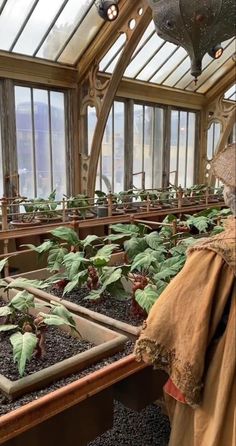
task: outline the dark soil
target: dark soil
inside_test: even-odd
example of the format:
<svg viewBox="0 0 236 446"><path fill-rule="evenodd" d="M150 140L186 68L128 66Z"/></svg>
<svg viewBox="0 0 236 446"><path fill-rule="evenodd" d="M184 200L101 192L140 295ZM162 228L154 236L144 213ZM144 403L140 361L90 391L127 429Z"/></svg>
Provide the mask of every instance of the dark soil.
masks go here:
<svg viewBox="0 0 236 446"><path fill-rule="evenodd" d="M62 332L58 329L54 327L48 327L46 335L46 355L42 358L37 358L35 355L27 364L25 372L25 375L29 375L63 360L89 349L93 347L94 345L87 341L75 338L64 332ZM16 380L20 378L16 365L13 360L12 350L12 346L9 339L9 332L7 333L1 333L0 338L1 347L0 352L0 373L9 379Z"/></svg>
<svg viewBox="0 0 236 446"><path fill-rule="evenodd" d="M13 401L9 401L4 395L0 393L0 415L2 415L18 408L55 390L65 386L70 383L106 366L128 355L133 352L134 343L130 341L127 341L124 350L102 360L76 373L66 377L58 380L43 388L22 396L17 399Z"/></svg>
<svg viewBox="0 0 236 446"><path fill-rule="evenodd" d="M115 402L114 409L114 425L112 429L106 432L95 440L87 444L87 446L167 446L170 433L170 427L168 417L164 415L159 407L154 404L148 406L139 413L123 406L121 403Z"/></svg>
<svg viewBox="0 0 236 446"><path fill-rule="evenodd" d="M74 303L82 306L93 311L103 314L110 317L135 326L140 326L144 322L145 316L141 314L134 314L132 306L132 299L123 300L119 300L114 298L109 294L105 294L103 298L95 301L84 299L88 294L88 289L85 287L81 288L76 288L71 292L65 295L63 298L64 299ZM62 296L63 290L54 288L51 288L48 292L61 298Z"/></svg>

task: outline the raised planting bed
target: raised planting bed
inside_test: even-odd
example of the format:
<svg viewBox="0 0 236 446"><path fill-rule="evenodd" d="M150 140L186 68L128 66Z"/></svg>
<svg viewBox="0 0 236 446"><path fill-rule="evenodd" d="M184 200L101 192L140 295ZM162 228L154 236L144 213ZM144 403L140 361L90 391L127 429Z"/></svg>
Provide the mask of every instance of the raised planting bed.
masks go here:
<svg viewBox="0 0 236 446"><path fill-rule="evenodd" d="M51 293L31 287L27 287L27 290L44 301L49 302L53 300L64 305L67 308L74 313L82 316L90 320L111 328L134 339L138 337L140 333L143 320L145 319L145 316L132 316L130 312L131 305L130 301L119 300L110 298L106 300L105 299L98 303L90 301L86 301L84 298L84 293L83 289L78 292L73 292L64 298L61 298L61 295L57 296L51 292ZM20 276L29 279L34 279L43 280L49 277L50 274L47 269L41 269L21 274ZM119 253L118 257L113 257L113 262L118 262L124 255ZM6 282L10 282L19 276L13 276L5 278ZM120 315L123 316L123 321L116 318ZM54 293L58 293L56 289ZM103 314L104 311L107 314Z"/></svg>
<svg viewBox="0 0 236 446"><path fill-rule="evenodd" d="M51 346L52 357L56 350L53 345L57 344L64 333L68 343L63 342L61 345L61 350L57 348L58 352L57 362L52 358L46 361L41 360L41 368L39 371L40 359L33 358L34 362L26 371L27 375L17 379L17 377L11 357L12 355L10 349L2 350L7 354L11 355L8 360L9 364L7 368L6 362L2 360L0 367L0 390L10 398L14 398L33 389L41 387L50 382L56 379L78 371L97 361L118 351L123 349L127 338L124 336L83 318L77 315L73 315L73 318L77 332L69 330L67 325L61 325L55 329L50 328L49 342ZM28 313L35 317L40 313L48 314L50 310L42 300L35 298L34 302L37 307L40 303L40 308L29 308ZM11 288L8 298L12 299L19 292ZM69 349L69 345L72 356L68 357L63 351ZM82 340L82 352L78 353L81 349L81 345L76 348L81 338ZM6 293L1 292L2 299L6 300ZM3 376L3 371L5 371L7 376ZM5 337L5 332L0 335ZM69 337L68 332L71 333Z"/></svg>

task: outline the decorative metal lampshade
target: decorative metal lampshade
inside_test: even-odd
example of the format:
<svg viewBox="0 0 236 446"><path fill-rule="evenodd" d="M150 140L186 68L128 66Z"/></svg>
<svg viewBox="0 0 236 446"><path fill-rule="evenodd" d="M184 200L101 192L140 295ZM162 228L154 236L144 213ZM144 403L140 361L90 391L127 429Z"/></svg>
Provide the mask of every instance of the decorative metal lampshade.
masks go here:
<svg viewBox="0 0 236 446"><path fill-rule="evenodd" d="M215 47L219 48L219 44L235 35L236 0L148 0L153 12L153 17L157 32L160 37L172 43L182 46L187 52L191 60L191 73L196 79L202 73L202 58L208 52L215 58L220 57L223 51L215 51Z"/></svg>

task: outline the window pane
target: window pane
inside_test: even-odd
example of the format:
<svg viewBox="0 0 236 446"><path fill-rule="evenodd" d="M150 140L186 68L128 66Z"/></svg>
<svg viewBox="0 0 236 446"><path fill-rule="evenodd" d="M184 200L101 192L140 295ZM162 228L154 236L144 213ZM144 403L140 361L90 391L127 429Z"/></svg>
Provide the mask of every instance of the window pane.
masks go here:
<svg viewBox="0 0 236 446"><path fill-rule="evenodd" d="M147 106L143 109L145 110L144 119L144 160L145 182L145 188L150 190L153 186L152 182L153 176L153 144L154 122L154 111L153 107L149 107Z"/></svg>
<svg viewBox="0 0 236 446"><path fill-rule="evenodd" d="M51 91L40 89L35 89L16 86L15 91L16 128L17 144L17 157L20 187L20 194L29 198L39 197L46 198L54 188L57 190L57 198L61 199L62 195L67 193L66 184L66 153L65 120L64 93Z"/></svg>
<svg viewBox="0 0 236 446"><path fill-rule="evenodd" d="M24 87L15 87L15 101L16 123L17 154L20 195L30 198L35 197L34 160L34 146L32 128L32 118L31 95L31 89Z"/></svg>
<svg viewBox="0 0 236 446"><path fill-rule="evenodd" d="M124 190L124 103L115 101L114 106L114 192L119 192Z"/></svg>
<svg viewBox="0 0 236 446"><path fill-rule="evenodd" d="M104 134L102 145L102 178L106 186L106 190L103 191L107 192L112 191L113 169L112 144L113 135L112 122L112 116L113 110L111 109L108 119Z"/></svg>
<svg viewBox="0 0 236 446"><path fill-rule="evenodd" d="M144 171L143 170L143 118L144 120L143 112L143 108L145 108L141 105L136 105L135 103L134 108L134 128L133 163L133 174ZM140 174L138 175L134 175L133 178L133 185L138 188L142 188L142 175Z"/></svg>
<svg viewBox="0 0 236 446"><path fill-rule="evenodd" d="M97 123L97 119L95 107L92 107L88 106L87 109L87 115L88 139L88 155L91 153L91 149L93 137L95 129Z"/></svg>
<svg viewBox="0 0 236 446"><path fill-rule="evenodd" d="M177 159L179 140L179 112L177 111L171 111L171 134L170 155L170 169L169 182L174 185L178 185L177 172Z"/></svg>
<svg viewBox="0 0 236 446"><path fill-rule="evenodd" d="M35 148L36 176L37 196L45 198L48 196L48 192L52 190L51 179L51 167L49 135L49 112L48 95L47 91L34 89L33 92L33 98L34 102L33 106L34 114Z"/></svg>
<svg viewBox="0 0 236 446"><path fill-rule="evenodd" d="M186 187L191 187L194 183L194 175L195 155L195 133L196 121L196 117L195 113L189 113L188 128L188 137L187 158L187 168L186 183Z"/></svg>
<svg viewBox="0 0 236 446"><path fill-rule="evenodd" d="M158 188L162 187L162 183L163 161L163 155L164 133L164 116L163 109L155 107L154 112L154 145L153 150L154 150L153 173L153 188Z"/></svg>
<svg viewBox="0 0 236 446"><path fill-rule="evenodd" d="M180 112L180 125L179 130L180 134L179 135L179 148L178 169L178 185L181 185L183 188L185 185L185 178L186 158L186 152L187 146L186 148L187 140L187 112Z"/></svg>
<svg viewBox="0 0 236 446"><path fill-rule="evenodd" d="M51 131L52 153L52 163L53 185L53 189L56 189L56 199L61 199L66 192L66 160L65 156L66 152L65 127L65 113L64 98L64 94L59 92L51 92L50 95L51 117Z"/></svg>

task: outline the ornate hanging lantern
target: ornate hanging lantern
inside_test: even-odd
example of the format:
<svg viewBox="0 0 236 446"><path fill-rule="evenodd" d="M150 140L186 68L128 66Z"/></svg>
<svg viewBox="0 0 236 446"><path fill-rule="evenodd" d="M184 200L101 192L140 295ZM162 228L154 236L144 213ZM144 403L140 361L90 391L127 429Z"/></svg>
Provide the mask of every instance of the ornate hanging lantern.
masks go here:
<svg viewBox="0 0 236 446"><path fill-rule="evenodd" d="M223 49L220 44L235 35L236 0L148 0L153 12L153 17L158 35L163 39L175 44L182 46L187 52L191 60L191 73L196 79L202 73L202 58L208 52L213 58L218 58L223 54Z"/></svg>

